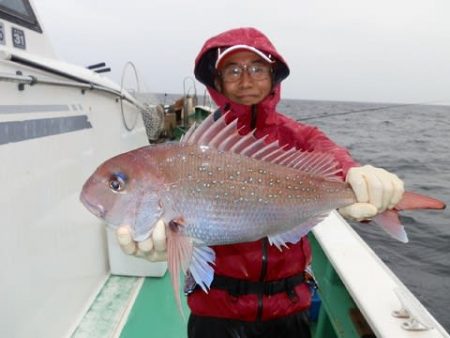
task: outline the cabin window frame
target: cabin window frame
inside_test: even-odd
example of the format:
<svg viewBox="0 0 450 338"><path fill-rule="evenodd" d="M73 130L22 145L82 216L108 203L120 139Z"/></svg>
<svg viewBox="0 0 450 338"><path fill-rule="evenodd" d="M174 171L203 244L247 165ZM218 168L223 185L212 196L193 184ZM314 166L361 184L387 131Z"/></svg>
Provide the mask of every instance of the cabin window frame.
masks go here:
<svg viewBox="0 0 450 338"><path fill-rule="evenodd" d="M0 18L19 25L30 29L39 33L43 32L41 27L30 3L29 0L15 0L20 1L23 5L25 12L22 12L15 10L0 3Z"/></svg>

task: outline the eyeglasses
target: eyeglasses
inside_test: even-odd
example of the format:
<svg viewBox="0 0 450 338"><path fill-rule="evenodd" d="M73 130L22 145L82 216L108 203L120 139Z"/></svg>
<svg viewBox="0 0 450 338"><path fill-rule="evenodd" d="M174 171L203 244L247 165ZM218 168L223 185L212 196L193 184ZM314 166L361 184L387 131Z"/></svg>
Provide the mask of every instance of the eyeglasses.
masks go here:
<svg viewBox="0 0 450 338"><path fill-rule="evenodd" d="M235 82L241 79L244 71L246 71L253 80L259 81L268 79L272 71L271 66L263 63L254 63L249 65L247 64L240 65L238 64L232 64L227 66L219 72L221 77L224 82Z"/></svg>

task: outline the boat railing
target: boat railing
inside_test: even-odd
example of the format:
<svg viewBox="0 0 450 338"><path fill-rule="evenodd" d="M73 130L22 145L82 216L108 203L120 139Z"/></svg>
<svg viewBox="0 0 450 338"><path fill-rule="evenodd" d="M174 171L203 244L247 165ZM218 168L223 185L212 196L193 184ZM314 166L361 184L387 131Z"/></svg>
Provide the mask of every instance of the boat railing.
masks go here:
<svg viewBox="0 0 450 338"><path fill-rule="evenodd" d="M33 75L24 75L19 71L14 74L0 72L0 81L13 82L18 84L18 90L24 90L26 85L30 86L39 85L62 86L67 87L78 88L83 91L90 90L95 90L107 93L115 96L122 100L126 101L135 106L140 110L147 110L146 106L130 94L122 90L118 90L99 84L88 82L82 79L76 79L71 76L69 80L43 79ZM57 75L63 75L62 73Z"/></svg>

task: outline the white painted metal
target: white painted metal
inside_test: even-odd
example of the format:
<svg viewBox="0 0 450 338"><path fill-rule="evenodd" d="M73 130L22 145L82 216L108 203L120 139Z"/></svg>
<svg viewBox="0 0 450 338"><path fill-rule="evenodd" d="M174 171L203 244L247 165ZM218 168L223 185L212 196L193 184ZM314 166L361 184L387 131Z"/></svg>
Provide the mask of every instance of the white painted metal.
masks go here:
<svg viewBox="0 0 450 338"><path fill-rule="evenodd" d="M450 337L448 333L442 327L413 295L409 292L405 286L337 212L333 212L329 217L313 229L314 234L326 255L340 277L353 299L373 330L377 337L416 338ZM410 319L404 319L393 316L393 312L401 309L402 305L395 290L402 290L401 295L408 294L402 299L409 299L403 303L409 307L409 312L414 314L417 320L433 328L413 332L405 329L405 323Z"/></svg>
<svg viewBox="0 0 450 338"><path fill-rule="evenodd" d="M402 305L401 309L393 311L393 316L397 318L404 318L407 320L402 323L402 327L406 330L411 331L427 331L434 328L434 323L428 312L424 311L424 308L411 292L407 288L397 287L394 291Z"/></svg>
<svg viewBox="0 0 450 338"><path fill-rule="evenodd" d="M38 55L45 58L55 59L55 54L47 35L35 31L24 27L18 24L10 22L0 18L0 22L4 25L4 44L0 44L0 50L12 51L21 53L21 49L15 48L13 46L12 36L11 31L12 27L18 28L26 32L26 54ZM34 11L36 15L39 21L39 15ZM30 5L33 7L33 4Z"/></svg>

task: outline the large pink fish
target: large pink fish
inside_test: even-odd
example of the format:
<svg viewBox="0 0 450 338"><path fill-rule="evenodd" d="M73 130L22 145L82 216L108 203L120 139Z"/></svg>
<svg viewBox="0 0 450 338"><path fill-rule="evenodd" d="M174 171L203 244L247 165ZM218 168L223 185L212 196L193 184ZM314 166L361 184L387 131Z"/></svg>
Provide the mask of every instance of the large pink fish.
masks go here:
<svg viewBox="0 0 450 338"><path fill-rule="evenodd" d="M86 182L81 193L81 200L90 211L114 227L126 224L131 226L135 240L143 240L150 235L158 219L163 218L167 226L169 268L177 297L180 267L184 271L189 270L198 284L207 292L213 276L214 251L207 246L252 241L268 236L271 243L281 248L289 243L295 243L332 210L355 203L355 196L349 185L339 179L340 168L331 154L282 149L277 142L268 144L262 139L256 139L251 133L244 136L239 135L235 121L227 125L224 117L214 122L212 115L195 130L190 130L182 142L147 146L122 154L103 163ZM390 235L404 242L408 240L397 215L397 210L423 208L445 208L444 204L437 200L411 193L406 193L395 209L378 216L378 222Z"/></svg>

